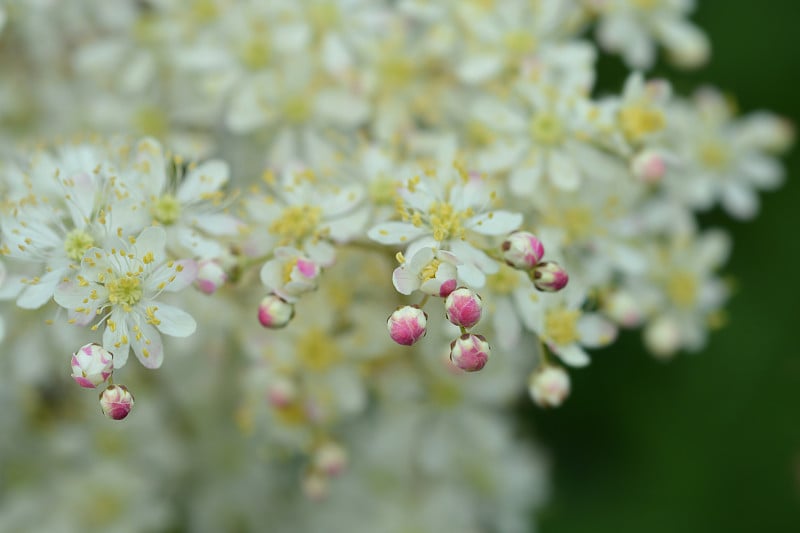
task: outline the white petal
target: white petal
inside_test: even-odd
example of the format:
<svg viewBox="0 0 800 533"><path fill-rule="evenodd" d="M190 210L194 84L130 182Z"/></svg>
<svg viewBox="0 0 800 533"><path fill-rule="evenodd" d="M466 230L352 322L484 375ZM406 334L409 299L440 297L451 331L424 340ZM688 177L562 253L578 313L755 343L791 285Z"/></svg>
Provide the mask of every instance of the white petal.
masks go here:
<svg viewBox="0 0 800 533"><path fill-rule="evenodd" d="M590 361L590 359L584 350L577 344L574 343L567 346L551 346L551 348L565 364L575 367L582 367L588 365Z"/></svg>
<svg viewBox="0 0 800 533"><path fill-rule="evenodd" d="M501 210L481 214L473 217L468 220L465 225L471 230L484 235L491 235L495 236L508 234L518 228L522 223L524 217L520 214Z"/></svg>
<svg viewBox="0 0 800 533"><path fill-rule="evenodd" d="M397 267L393 272L392 280L395 288L398 292L405 295L409 295L419 288L420 282L418 275L410 270L409 268Z"/></svg>
<svg viewBox="0 0 800 533"><path fill-rule="evenodd" d="M158 303L155 313L156 318L160 320L160 324L156 327L163 333L175 337L186 337L194 333L196 329L196 322L192 316L179 308L161 303Z"/></svg>
<svg viewBox="0 0 800 533"><path fill-rule="evenodd" d="M728 213L734 217L740 219L751 219L757 214L759 207L759 200L757 194L747 186L736 183L730 183L722 190L722 203Z"/></svg>
<svg viewBox="0 0 800 533"><path fill-rule="evenodd" d="M608 345L616 339L617 333L617 328L612 322L597 313L587 313L580 317L577 324L577 330L580 337L581 344L590 348L596 348Z"/></svg>
<svg viewBox="0 0 800 533"><path fill-rule="evenodd" d="M377 225L370 229L368 233L369 238L382 244L405 244L427 232L427 228L423 227L417 227L412 224L403 222L386 222Z"/></svg>
<svg viewBox="0 0 800 533"><path fill-rule="evenodd" d="M59 270L50 272L46 274L35 284L30 284L25 287L20 294L17 300L17 305L24 309L36 309L48 303L53 296L57 286L61 281L63 273Z"/></svg>
<svg viewBox="0 0 800 533"><path fill-rule="evenodd" d="M559 150L555 150L550 153L548 169L548 176L551 183L560 189L566 191L575 191L579 186L581 181L581 177L578 169L568 156Z"/></svg>
<svg viewBox="0 0 800 533"><path fill-rule="evenodd" d="M369 114L369 107L364 99L344 90L332 89L328 89L320 92L317 96L315 104L315 108L319 117L323 119L339 125L353 127L365 121Z"/></svg>
<svg viewBox="0 0 800 533"><path fill-rule="evenodd" d="M148 252L152 252L156 260L165 257L166 234L165 230L160 227L151 226L143 230L136 239L135 246L136 254L140 259Z"/></svg>
<svg viewBox="0 0 800 533"><path fill-rule="evenodd" d="M140 324L140 334L135 334L131 340L131 346L140 362L147 368L156 369L160 367L163 363L163 346L160 334L154 327L146 323Z"/></svg>
<svg viewBox="0 0 800 533"><path fill-rule="evenodd" d="M107 323L103 335L103 347L113 354L113 358L114 368L122 368L126 363L129 355L130 347L130 336L125 317L121 311L114 311L109 318L115 325L113 332Z"/></svg>
<svg viewBox="0 0 800 533"><path fill-rule="evenodd" d="M496 307L494 311L494 318L493 323L498 344L504 349L510 349L515 348L520 338L521 328L520 322L509 298L505 297L496 299Z"/></svg>
<svg viewBox="0 0 800 533"><path fill-rule="evenodd" d="M206 199L206 196L217 191L229 180L229 168L227 163L221 160L212 160L201 164L197 167L189 172L178 189L177 198L182 204L200 201Z"/></svg>

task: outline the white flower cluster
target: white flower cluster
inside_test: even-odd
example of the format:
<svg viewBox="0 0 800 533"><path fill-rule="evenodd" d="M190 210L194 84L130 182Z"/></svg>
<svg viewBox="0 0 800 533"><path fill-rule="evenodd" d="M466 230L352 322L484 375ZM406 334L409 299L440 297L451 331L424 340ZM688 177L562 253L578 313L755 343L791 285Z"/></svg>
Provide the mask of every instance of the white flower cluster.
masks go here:
<svg viewBox="0 0 800 533"><path fill-rule="evenodd" d="M687 0L398 0L145 0L136 2L9 2L0 12L0 289L0 299L16 302L17 311L2 307L3 377L42 388L71 356L73 379L84 388L103 386L101 409L110 418L135 423L138 409L168 443L209 441L169 470L206 470L178 513L165 509L152 480L107 461L92 465L83 480L122 478L114 506L86 496L72 505L76 532L137 516L144 507L157 530L183 517L192 531L222 531L290 520L300 504L285 482L321 504L293 530L392 531L525 531L528 512L544 495L544 468L537 456L514 440L510 418L496 411L526 391L540 407L558 407L570 393L568 367L588 366L589 350L613 344L620 328L643 328L645 345L657 358L702 348L709 330L720 325L730 289L717 273L730 252L726 233L699 228L697 213L717 206L744 220L757 214L760 190L779 187L784 173L776 157L793 143L789 123L765 111L738 117L724 95L707 87L688 98L673 94L669 83L632 71L619 95L594 94L598 51L619 53L631 68L649 69L662 45L677 66L696 67L710 54L707 37L687 19L694 3ZM24 499L0 504L0 530L35 520ZM161 369L159 379L125 367L138 401L118 379L131 351L144 369ZM223 427L232 418L240 431L223 439L208 418ZM146 444L125 443L142 462ZM50 492L67 490L60 479Z"/></svg>

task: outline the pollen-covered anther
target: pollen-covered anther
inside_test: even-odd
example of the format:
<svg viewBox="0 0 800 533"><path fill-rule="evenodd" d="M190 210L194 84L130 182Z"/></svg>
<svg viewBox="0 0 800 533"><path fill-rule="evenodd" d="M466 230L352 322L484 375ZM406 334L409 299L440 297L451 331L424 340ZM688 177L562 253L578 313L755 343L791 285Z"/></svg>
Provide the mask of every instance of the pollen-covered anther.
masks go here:
<svg viewBox="0 0 800 533"><path fill-rule="evenodd" d="M461 287L451 292L447 297L445 301L445 306L447 319L452 323L457 326L465 328L470 328L477 324L481 318L483 306L481 297L473 290L465 287Z"/></svg>
<svg viewBox="0 0 800 533"><path fill-rule="evenodd" d="M414 306L403 306L394 311L390 316L387 322L387 327L391 338L397 343L403 345L410 346L414 344L427 333L427 315L421 308Z"/></svg>
<svg viewBox="0 0 800 533"><path fill-rule="evenodd" d="M538 290L546 292L556 292L562 290L568 283L569 277L565 269L555 262L550 261L541 263L535 267L531 274L534 285Z"/></svg>
<svg viewBox="0 0 800 533"><path fill-rule="evenodd" d="M528 387L529 393L533 401L540 407L559 407L569 395L571 386L569 376L564 369L558 366L547 366L531 374Z"/></svg>
<svg viewBox="0 0 800 533"><path fill-rule="evenodd" d="M212 294L227 282L228 278L227 274L219 263L213 260L203 260L198 262L198 269L195 284L200 291L206 294Z"/></svg>
<svg viewBox="0 0 800 533"><path fill-rule="evenodd" d="M452 341L450 347L450 361L459 369L469 372L479 371L485 366L489 358L491 349L485 338L481 335L471 334L467 333Z"/></svg>
<svg viewBox="0 0 800 533"><path fill-rule="evenodd" d="M102 412L108 417L114 420L121 420L127 417L131 410L134 404L134 397L124 385L109 385L100 395L99 399Z"/></svg>
<svg viewBox="0 0 800 533"><path fill-rule="evenodd" d="M98 344L91 343L81 347L77 352L72 355L71 363L72 369L72 377L81 387L88 388L95 388L106 381L112 375L113 369L113 355Z"/></svg>
<svg viewBox="0 0 800 533"><path fill-rule="evenodd" d="M518 231L510 234L506 240L502 243L501 247L503 258L508 265L521 270L532 270L539 262L544 254L544 248L542 243L536 236L529 232L523 231Z"/></svg>
<svg viewBox="0 0 800 533"><path fill-rule="evenodd" d="M294 305L274 294L269 294L261 300L258 309L258 319L263 327L273 329L283 328L290 322L294 315Z"/></svg>

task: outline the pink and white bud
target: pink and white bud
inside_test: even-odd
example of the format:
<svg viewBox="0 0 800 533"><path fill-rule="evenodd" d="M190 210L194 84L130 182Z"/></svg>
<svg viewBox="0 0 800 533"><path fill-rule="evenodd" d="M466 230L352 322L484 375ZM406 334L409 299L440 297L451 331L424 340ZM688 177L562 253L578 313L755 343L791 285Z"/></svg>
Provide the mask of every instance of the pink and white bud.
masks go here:
<svg viewBox="0 0 800 533"><path fill-rule="evenodd" d="M465 334L451 342L450 349L450 361L459 369L469 372L479 371L484 367L488 360L490 353L490 346L483 335L469 334Z"/></svg>
<svg viewBox="0 0 800 533"><path fill-rule="evenodd" d="M305 475L302 482L302 489L305 496L310 500L316 502L324 500L329 495L329 483L327 477L320 472L312 471Z"/></svg>
<svg viewBox="0 0 800 533"><path fill-rule="evenodd" d="M569 281L569 277L566 271L556 262L549 261L541 263L535 267L532 273L532 277L534 285L538 290L546 292L555 292L559 291L565 287Z"/></svg>
<svg viewBox="0 0 800 533"><path fill-rule="evenodd" d="M531 397L536 404L541 407L556 407L560 406L570 393L570 379L568 374L563 368L556 366L545 366L543 369L535 371L531 376L529 382L529 392Z"/></svg>
<svg viewBox="0 0 800 533"><path fill-rule="evenodd" d="M645 149L634 157L631 161L630 167L633 175L643 183L654 184L660 181L666 173L668 168L667 159L663 154L655 150Z"/></svg>
<svg viewBox="0 0 800 533"><path fill-rule="evenodd" d="M106 381L113 374L113 357L111 353L104 349L101 345L95 343L91 343L81 347L77 352L72 355L71 362L73 379L82 387L87 388L95 388Z"/></svg>
<svg viewBox="0 0 800 533"><path fill-rule="evenodd" d="M681 335L679 326L675 320L667 316L663 316L657 318L649 323L644 330L644 340L646 347L650 350L652 354L661 359L669 359L681 348Z"/></svg>
<svg viewBox="0 0 800 533"><path fill-rule="evenodd" d="M339 476L346 468L348 461L347 451L341 446L333 442L326 442L315 451L314 458L314 465L317 470L331 477Z"/></svg>
<svg viewBox="0 0 800 533"><path fill-rule="evenodd" d="M509 235L507 239L502 243L501 248L504 259L508 265L521 270L529 270L534 268L544 255L544 249L543 245L539 239L531 233L524 231L518 231Z"/></svg>
<svg viewBox="0 0 800 533"><path fill-rule="evenodd" d="M604 300L604 310L607 315L618 324L626 328L638 327L644 319L644 315L642 307L638 301L628 292L623 290L618 290L608 295Z"/></svg>
<svg viewBox="0 0 800 533"><path fill-rule="evenodd" d="M267 388L267 399L272 406L278 408L285 408L292 404L297 398L297 389L293 381L284 377L280 377L271 382Z"/></svg>
<svg viewBox="0 0 800 533"><path fill-rule="evenodd" d="M258 307L258 319L262 326L266 328L275 329L283 328L290 322L294 315L294 305L286 301L274 294L270 294L263 298Z"/></svg>
<svg viewBox="0 0 800 533"><path fill-rule="evenodd" d="M134 404L134 397L124 385L110 385L101 393L99 398L102 411L108 417L114 420L121 420L127 417L131 410Z"/></svg>
<svg viewBox="0 0 800 533"><path fill-rule="evenodd" d="M451 292L447 297L445 301L445 307L447 319L456 326L470 328L477 324L480 320L483 306L481 297L474 291L468 288L462 287Z"/></svg>
<svg viewBox="0 0 800 533"><path fill-rule="evenodd" d="M223 285L227 282L228 278L227 274L219 263L213 260L203 260L198 262L198 272L195 280L195 284L200 291L206 294L212 294Z"/></svg>
<svg viewBox="0 0 800 533"><path fill-rule="evenodd" d="M427 315L423 310L416 306L403 306L394 311L387 321L387 326L392 340L399 344L409 346L414 344L427 333Z"/></svg>

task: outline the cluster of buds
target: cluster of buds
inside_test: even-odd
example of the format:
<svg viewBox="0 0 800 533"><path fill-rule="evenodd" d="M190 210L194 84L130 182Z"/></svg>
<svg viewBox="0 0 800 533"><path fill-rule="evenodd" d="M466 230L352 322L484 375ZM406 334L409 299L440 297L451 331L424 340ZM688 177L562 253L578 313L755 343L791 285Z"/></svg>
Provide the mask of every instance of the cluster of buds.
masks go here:
<svg viewBox="0 0 800 533"><path fill-rule="evenodd" d="M544 247L540 240L531 233L524 231L517 231L510 234L501 245L502 257L508 265L516 269L528 272L537 290L545 292L558 292L567 285L569 278L566 270L554 261L542 261L545 252Z"/></svg>
<svg viewBox="0 0 800 533"><path fill-rule="evenodd" d="M127 417L134 404L134 397L124 385L116 385L111 382L113 371L113 355L99 344L91 343L81 347L71 358L72 377L81 387L95 389L108 381L109 385L101 392L99 399L102 412L108 417L114 420L121 420Z"/></svg>
<svg viewBox="0 0 800 533"><path fill-rule="evenodd" d="M467 330L473 327L481 320L483 305L481 297L473 290L462 286L449 294L445 301L446 316L449 321L461 329L462 334L450 343L450 360L459 369L470 372L481 370L487 362L490 354L490 346L483 335L471 334Z"/></svg>
<svg viewBox="0 0 800 533"><path fill-rule="evenodd" d="M313 501L320 501L327 497L329 490L329 480L340 475L345 471L348 461L347 451L340 445L329 440L317 447L313 454L311 466L304 477L302 485L306 497Z"/></svg>

